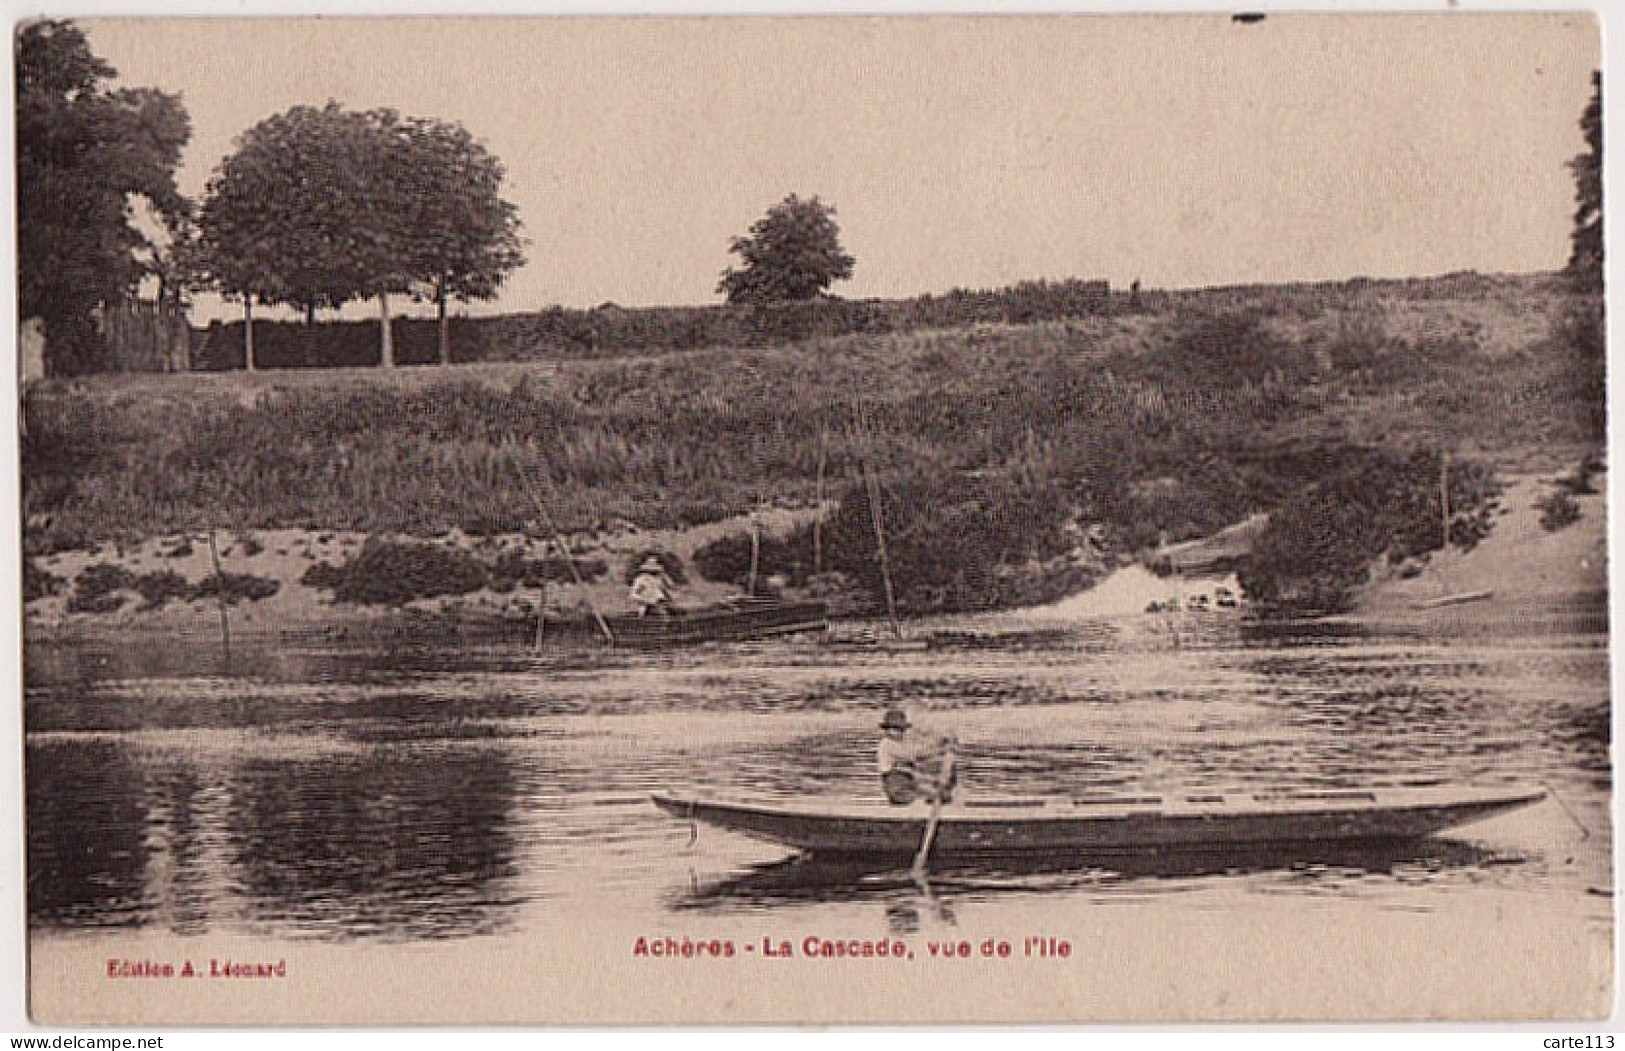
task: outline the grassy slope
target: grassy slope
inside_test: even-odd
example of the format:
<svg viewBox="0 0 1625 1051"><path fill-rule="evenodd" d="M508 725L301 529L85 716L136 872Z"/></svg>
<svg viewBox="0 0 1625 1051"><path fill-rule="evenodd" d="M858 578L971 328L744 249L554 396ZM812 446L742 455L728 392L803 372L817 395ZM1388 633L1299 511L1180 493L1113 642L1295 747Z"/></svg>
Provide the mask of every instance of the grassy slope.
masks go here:
<svg viewBox="0 0 1625 1051"><path fill-rule="evenodd" d="M1178 475L1202 456L1244 462L1223 508L1196 489L1197 515L1177 518L1183 536L1198 530L1204 505L1219 525L1279 496L1279 460L1336 440L1454 450L1515 470L1569 465L1599 438L1586 375L1552 333L1577 300L1549 277L1195 291L1158 297L1150 313L1019 326L993 325L880 336L851 336L771 349L722 348L631 359L437 368L96 377L44 384L31 395L25 451L29 549L63 550L206 528L505 533L547 514L567 530L605 534L629 524L652 530L712 522L764 504L807 506L816 497L820 462L833 492L857 478L860 446L849 432L854 397L860 394L875 424L874 459L892 479L934 469L1092 480L1105 490L1191 486ZM1205 318L1238 311L1309 368L1289 383L1222 385L1166 352Z"/></svg>

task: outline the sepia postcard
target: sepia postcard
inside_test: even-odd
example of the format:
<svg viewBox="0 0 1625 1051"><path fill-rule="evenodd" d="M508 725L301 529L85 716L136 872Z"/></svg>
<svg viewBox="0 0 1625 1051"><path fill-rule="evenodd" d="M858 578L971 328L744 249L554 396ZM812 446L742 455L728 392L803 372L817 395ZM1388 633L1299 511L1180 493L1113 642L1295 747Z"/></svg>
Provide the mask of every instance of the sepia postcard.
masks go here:
<svg viewBox="0 0 1625 1051"><path fill-rule="evenodd" d="M1600 27L1594 14L40 19L14 27L27 982L34 1024L130 1026L1564 1022L1609 1018L1615 1003Z"/></svg>

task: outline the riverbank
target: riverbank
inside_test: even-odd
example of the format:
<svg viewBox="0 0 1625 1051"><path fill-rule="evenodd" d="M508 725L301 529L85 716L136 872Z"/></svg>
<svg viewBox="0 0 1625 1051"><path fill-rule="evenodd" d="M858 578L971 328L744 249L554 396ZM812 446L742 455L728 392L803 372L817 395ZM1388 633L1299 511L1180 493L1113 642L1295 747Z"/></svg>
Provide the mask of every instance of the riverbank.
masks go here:
<svg viewBox="0 0 1625 1051"><path fill-rule="evenodd" d="M769 536L787 533L816 517L817 509L779 507L686 529L642 530L628 524L596 536L564 538L575 563L587 569L579 583L561 568L552 571L563 578L532 586L494 581L461 594L436 596L393 605L337 602L330 587L319 586L321 568L343 567L357 558L370 536L356 531L292 529L222 532L215 537L221 573L260 579L270 595L231 602L226 611L234 638L361 639L464 631L499 635L534 624L539 613L555 623L634 611L623 576L629 564L644 552L660 549L690 568L676 595L682 606L704 606L740 595L738 588L705 580L692 568L694 552L717 539L757 528ZM214 577L215 569L206 534L170 534L127 544L105 544L38 557L35 562L55 590L25 603L25 634L36 640L96 640L134 633L210 637L220 632L220 603L212 594L197 595ZM465 555L488 565L503 560L563 564L557 539L518 533L475 536L454 529L434 538L407 541ZM113 589L108 609L98 612L73 608L76 584L87 571L107 573L110 569L127 581L157 574L174 574L173 596L153 605L134 586Z"/></svg>
<svg viewBox="0 0 1625 1051"><path fill-rule="evenodd" d="M441 637L528 641L539 612L553 623L588 621L594 610L607 615L633 611L623 578L629 562L652 548L672 553L689 570L678 599L686 606L708 605L740 596L740 588L705 580L693 569L694 552L722 537L746 534L754 526L767 535L786 535L817 517L816 508L776 508L681 530L641 530L627 525L608 535L570 540L577 563L603 567L590 581L551 580L542 587L494 586L387 607L335 602L331 590L308 582L312 567L345 565L363 549L368 535L346 531L273 530L217 535L221 570L275 582L269 597L232 604L228 611L231 634L241 640L358 642ZM1366 625L1477 633L1550 627L1556 634L1605 632L1608 620L1606 474L1593 479L1598 492L1573 495L1577 518L1557 530L1542 526L1542 504L1563 489L1561 474L1508 475L1490 535L1469 552L1452 549L1395 566L1380 562L1343 621ZM133 578L167 570L194 588L210 580L214 566L205 537L176 534L122 546L110 544L41 557L38 567L61 581L56 592L33 600L25 607L25 631L34 641L98 641L139 636L209 639L219 636L219 604L213 597L173 599L151 607L131 589L111 612L72 611L72 582L93 566L112 566ZM1094 623L1164 622L1170 614L1147 609L1186 610L1202 595L1211 617L1243 617L1246 605L1224 611L1213 601L1220 593L1242 594L1234 573L1199 571L1160 576L1131 563L1061 601L1004 613L924 619L919 630L971 631L988 634ZM453 530L432 543L488 562L502 557L540 560L559 556L555 540L517 534L477 537ZM1220 548L1230 559L1246 553L1231 529L1179 549L1198 561ZM838 612L857 613L864 600L854 592L832 592L826 583L822 589L787 589L787 597L832 599Z"/></svg>
<svg viewBox="0 0 1625 1051"><path fill-rule="evenodd" d="M1561 474L1509 475L1490 534L1471 550L1449 549L1431 554L1425 561L1375 567L1372 580L1360 591L1351 617L1365 623L1440 627L1455 630L1492 630L1495 624L1533 626L1547 623L1560 630L1606 631L1608 621L1607 474L1593 478L1594 493L1570 493ZM1576 518L1553 529L1542 521L1555 494L1565 494L1573 503Z"/></svg>

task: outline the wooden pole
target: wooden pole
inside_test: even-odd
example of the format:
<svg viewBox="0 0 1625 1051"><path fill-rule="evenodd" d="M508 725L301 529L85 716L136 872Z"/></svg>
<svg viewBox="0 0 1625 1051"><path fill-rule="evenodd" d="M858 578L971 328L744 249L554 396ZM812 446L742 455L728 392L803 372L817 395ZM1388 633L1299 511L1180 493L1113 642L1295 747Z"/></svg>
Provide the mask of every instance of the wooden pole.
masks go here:
<svg viewBox="0 0 1625 1051"><path fill-rule="evenodd" d="M520 479L522 489L533 506L543 518L562 554L573 579L581 591L600 630L612 646L616 640L612 630L592 599L573 557L571 550L548 509L534 493L521 463L510 447L504 447L508 449L510 459Z"/></svg>
<svg viewBox="0 0 1625 1051"><path fill-rule="evenodd" d="M377 295L380 310L381 340L381 365L385 368L395 368L395 359L392 335L392 327L386 290L380 290Z"/></svg>
<svg viewBox="0 0 1625 1051"><path fill-rule="evenodd" d="M1448 481L1449 457L1448 451L1443 451L1441 455L1440 491L1442 515L1442 538L1441 549L1448 549L1450 541L1450 511Z"/></svg>
<svg viewBox="0 0 1625 1051"><path fill-rule="evenodd" d="M901 638L901 631L896 610L894 590L885 540L885 529L880 488L869 455L871 451L870 434L860 398L854 397L854 406L858 431L862 436L861 447L866 496L875 533L890 627L894 638Z"/></svg>
<svg viewBox="0 0 1625 1051"><path fill-rule="evenodd" d="M440 364L449 365L451 361L448 312L447 305L448 294L444 275L437 281L436 294L438 309L438 339Z"/></svg>
<svg viewBox="0 0 1625 1051"><path fill-rule="evenodd" d="M759 569L760 549L760 523L753 513L751 520L751 558L747 583L747 595L754 596Z"/></svg>
<svg viewBox="0 0 1625 1051"><path fill-rule="evenodd" d="M251 372L255 371L254 322L253 313L253 293L245 293L244 297L245 319L244 344L245 352L245 371Z"/></svg>
<svg viewBox="0 0 1625 1051"><path fill-rule="evenodd" d="M939 826L948 785L952 778L955 760L954 748L951 741L945 744L939 762L935 791L931 810L920 848L911 869L911 876L918 883L924 883L926 879L930 852Z"/></svg>
<svg viewBox="0 0 1625 1051"><path fill-rule="evenodd" d="M821 536L825 493L825 476L827 456L826 438L828 433L821 429L819 441L815 495L817 513L813 522L813 555L815 576L823 573Z"/></svg>
<svg viewBox="0 0 1625 1051"><path fill-rule="evenodd" d="M877 551L881 566L884 590L890 627L894 638L901 638L901 631L896 609L894 588L890 571L888 554L885 541L885 529L880 489L872 468L866 464L865 469L868 499L877 541Z"/></svg>
<svg viewBox="0 0 1625 1051"><path fill-rule="evenodd" d="M229 664L231 657L231 646L226 588L214 530L210 529L207 536L208 545L216 580L223 649L225 661Z"/></svg>

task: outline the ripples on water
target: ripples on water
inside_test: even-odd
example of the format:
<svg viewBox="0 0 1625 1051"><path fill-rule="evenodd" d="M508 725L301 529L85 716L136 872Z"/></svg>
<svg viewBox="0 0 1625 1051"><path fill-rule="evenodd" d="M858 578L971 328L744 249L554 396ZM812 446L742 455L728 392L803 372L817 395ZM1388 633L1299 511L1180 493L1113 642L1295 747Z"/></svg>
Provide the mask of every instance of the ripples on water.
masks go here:
<svg viewBox="0 0 1625 1051"><path fill-rule="evenodd" d="M1284 855L1263 852L953 868L936 872L929 906L950 920L954 903L1182 901L1332 894L1412 908L1482 885L1571 895L1610 885L1607 658L1601 636L1522 641L1511 646L1310 632L1298 638L1190 640L1180 647L1129 644L1106 634L1051 632L997 643L973 638L932 652L835 652L804 641L659 654L544 656L499 651L281 652L243 655L228 669L212 654L175 649L30 651L27 699L29 905L39 931L152 928L176 933L412 941L522 932L542 918L608 909L655 917L793 909L838 916L880 901L894 930L908 930L920 892L903 874L790 859L773 847L688 828L653 811L648 791L693 789L732 795L879 797L872 766L878 713L895 703L961 738L963 796L1068 796L1080 790L1149 792L1502 780L1542 781L1560 792L1589 838L1552 802L1451 839Z"/></svg>

